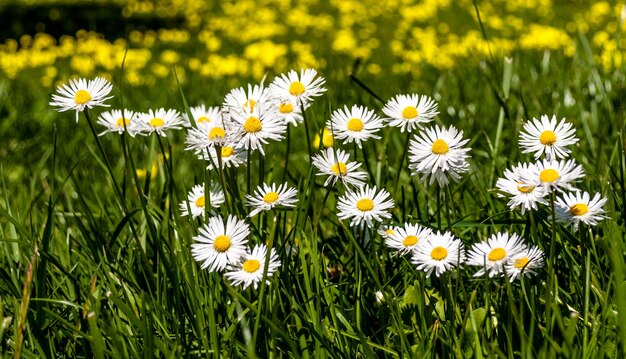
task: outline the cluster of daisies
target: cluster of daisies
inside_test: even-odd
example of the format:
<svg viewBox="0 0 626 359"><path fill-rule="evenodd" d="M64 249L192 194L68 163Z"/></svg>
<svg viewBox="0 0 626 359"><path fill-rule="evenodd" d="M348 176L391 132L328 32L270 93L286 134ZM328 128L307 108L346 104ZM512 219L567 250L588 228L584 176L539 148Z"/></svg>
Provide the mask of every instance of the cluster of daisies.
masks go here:
<svg viewBox="0 0 626 359"><path fill-rule="evenodd" d="M533 153L536 162L520 163L504 172L504 177L499 179L496 184L500 197L509 198L508 204L511 209L520 208L522 213L528 210L537 210L539 205L548 205L551 195L555 195L556 199L554 203L556 220L562 223L571 224L575 231L581 224L590 225L596 225L599 220L605 218L603 206L607 201L597 192L593 197L587 192L581 191L574 187L573 183L584 177L583 168L572 159L568 159L571 152L567 147L578 142L573 126L564 119L558 122L555 115L551 118L543 114L540 119L534 119L524 124L524 131L520 134L519 143L524 153Z"/></svg>

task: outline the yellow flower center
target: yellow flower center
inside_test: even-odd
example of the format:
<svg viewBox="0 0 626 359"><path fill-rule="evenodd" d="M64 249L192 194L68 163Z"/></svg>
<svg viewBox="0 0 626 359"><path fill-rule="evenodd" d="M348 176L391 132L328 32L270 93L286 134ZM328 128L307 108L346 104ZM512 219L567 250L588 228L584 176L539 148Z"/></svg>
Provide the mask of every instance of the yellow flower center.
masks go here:
<svg viewBox="0 0 626 359"><path fill-rule="evenodd" d="M514 262L514 267L517 269L522 269L528 264L529 260L528 256L523 258L517 259Z"/></svg>
<svg viewBox="0 0 626 359"><path fill-rule="evenodd" d="M364 198L357 201L356 206L358 210L363 211L371 211L374 207L374 203L371 199L365 198Z"/></svg>
<svg viewBox="0 0 626 359"><path fill-rule="evenodd" d="M503 259L506 255L506 251L504 248L498 247L499 248L494 248L488 255L488 260L493 262L494 261L498 261Z"/></svg>
<svg viewBox="0 0 626 359"><path fill-rule="evenodd" d="M150 120L149 124L153 127L162 127L164 124L164 120L161 118L154 118Z"/></svg>
<svg viewBox="0 0 626 359"><path fill-rule="evenodd" d="M444 260L448 255L448 252L446 248L439 246L434 248L433 248L431 252L431 258L438 261Z"/></svg>
<svg viewBox="0 0 626 359"><path fill-rule="evenodd" d="M559 178L559 172L553 169L545 169L540 172L540 181L542 182L546 182L551 183L555 181Z"/></svg>
<svg viewBox="0 0 626 359"><path fill-rule="evenodd" d="M204 116L199 117L196 121L198 123L205 123L205 122L207 123L211 121L208 117Z"/></svg>
<svg viewBox="0 0 626 359"><path fill-rule="evenodd" d="M273 203L277 201L279 197L278 193L274 192L268 192L268 193L264 195L263 200L265 203L269 204Z"/></svg>
<svg viewBox="0 0 626 359"><path fill-rule="evenodd" d="M83 105L90 101L92 98L90 94L87 90L81 89L76 92L74 99L75 103L79 105Z"/></svg>
<svg viewBox="0 0 626 359"><path fill-rule="evenodd" d="M405 120L411 119L414 118L418 116L418 112L416 108L413 106L409 106L405 108L404 108L402 112L402 115Z"/></svg>
<svg viewBox="0 0 626 359"><path fill-rule="evenodd" d="M338 163L333 164L331 168L332 172L336 175L338 175L340 174L344 176L347 175L347 168L346 164L342 162L338 162Z"/></svg>
<svg viewBox="0 0 626 359"><path fill-rule="evenodd" d="M585 214L589 211L589 209L587 205L583 203L579 203L570 207L569 211L572 216L581 216Z"/></svg>
<svg viewBox="0 0 626 359"><path fill-rule="evenodd" d="M219 127L215 127L211 129L209 133L209 139L214 139L218 137L220 138L224 138L226 134L224 129L223 129Z"/></svg>
<svg viewBox="0 0 626 359"><path fill-rule="evenodd" d="M296 96L300 95L305 92L305 88L303 84L301 82L297 81L296 81L290 84L289 91L291 95Z"/></svg>
<svg viewBox="0 0 626 359"><path fill-rule="evenodd" d="M417 237L413 235L408 235L410 236L405 237L403 241L403 245L406 247L408 247L416 245L418 243L418 239Z"/></svg>
<svg viewBox="0 0 626 359"><path fill-rule="evenodd" d="M349 120L347 126L349 131L360 131L362 130L364 126L363 122L359 119L355 118L351 118L353 119Z"/></svg>
<svg viewBox="0 0 626 359"><path fill-rule="evenodd" d="M243 108L244 110L249 109L251 111L253 111L256 104L256 101L252 99L248 99L244 104Z"/></svg>
<svg viewBox="0 0 626 359"><path fill-rule="evenodd" d="M116 122L116 127L120 128L125 126L129 126L131 122L131 120L130 119L118 118Z"/></svg>
<svg viewBox="0 0 626 359"><path fill-rule="evenodd" d="M437 139L432 145L432 152L435 154L440 155L445 154L449 151L449 147L447 143L443 140L441 139Z"/></svg>
<svg viewBox="0 0 626 359"><path fill-rule="evenodd" d="M532 193L535 188L536 187L531 185L529 186L523 186L523 182L518 182L518 184L517 189L522 193Z"/></svg>
<svg viewBox="0 0 626 359"><path fill-rule="evenodd" d="M284 114L287 113L291 113L293 110L293 105L290 103L281 103L279 107L279 111Z"/></svg>
<svg viewBox="0 0 626 359"><path fill-rule="evenodd" d="M233 152L234 152L234 148L226 146L225 146L221 148L221 154L222 158L224 158L232 156Z"/></svg>
<svg viewBox="0 0 626 359"><path fill-rule="evenodd" d="M243 264L243 270L246 272L250 273L254 273L259 270L260 266L260 262L258 260L254 259L248 259L250 260L246 260Z"/></svg>
<svg viewBox="0 0 626 359"><path fill-rule="evenodd" d="M557 140L556 134L552 131L548 130L547 131L543 131L540 136L540 143L544 145L553 145Z"/></svg>
<svg viewBox="0 0 626 359"><path fill-rule="evenodd" d="M220 235L215 238L213 246L216 251L221 253L226 251L230 248L231 242L230 238L224 235Z"/></svg>
<svg viewBox="0 0 626 359"><path fill-rule="evenodd" d="M385 232L389 235L393 235L394 233L392 229L387 229Z"/></svg>
<svg viewBox="0 0 626 359"><path fill-rule="evenodd" d="M203 194L202 196L198 198L195 202L196 207L204 207L205 205L205 197Z"/></svg>
<svg viewBox="0 0 626 359"><path fill-rule="evenodd" d="M247 119L243 127L246 132L251 133L256 133L262 130L262 125L259 119L253 116Z"/></svg>

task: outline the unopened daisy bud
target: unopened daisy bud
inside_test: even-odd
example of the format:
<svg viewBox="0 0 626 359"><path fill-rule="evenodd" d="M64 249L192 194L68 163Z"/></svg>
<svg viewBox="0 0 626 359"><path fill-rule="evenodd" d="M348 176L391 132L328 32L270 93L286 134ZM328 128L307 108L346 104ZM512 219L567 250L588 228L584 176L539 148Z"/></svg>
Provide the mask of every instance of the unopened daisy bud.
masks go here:
<svg viewBox="0 0 626 359"><path fill-rule="evenodd" d="M331 131L329 128L325 127L323 130L322 135L321 142L323 146L327 148L333 146L333 136ZM313 148L318 149L320 144L320 134L316 133L313 140L312 145Z"/></svg>

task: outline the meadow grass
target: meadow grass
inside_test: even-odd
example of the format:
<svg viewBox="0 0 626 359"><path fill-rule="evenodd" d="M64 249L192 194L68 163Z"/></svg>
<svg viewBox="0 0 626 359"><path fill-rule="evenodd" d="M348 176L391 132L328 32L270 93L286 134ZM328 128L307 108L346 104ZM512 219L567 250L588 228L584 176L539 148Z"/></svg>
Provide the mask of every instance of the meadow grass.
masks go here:
<svg viewBox="0 0 626 359"><path fill-rule="evenodd" d="M379 112L385 100L399 93L424 93L435 97L441 109L435 123L462 128L471 148L470 172L459 182L440 191L409 174L404 155L406 135L393 128L385 128L379 141L366 141L363 150L344 145L353 158L365 163L369 183L389 190L395 201L393 223L416 222L434 229L449 230L461 239L466 247L502 230L518 233L544 250L548 264L537 276L510 283L503 278L473 278L473 270L465 268L428 278L405 257L394 256L374 229L355 230L336 217L337 189L323 186L310 164L305 125L290 129L288 140L265 146L266 156L252 153L248 167L213 172L184 148L184 131L173 132L166 138L105 135L99 147L83 113L77 125L72 113L57 113L46 104L54 88L43 89L25 82L0 81L2 108L12 114L10 125L17 128L5 142L1 172L0 229L0 339L2 355L20 357L403 357L623 357L626 343L624 241L625 170L623 93L624 77L622 71L604 72L595 64L586 38L581 35L577 52L570 58L548 53L515 53L509 60L493 57L450 70L427 72L419 81L400 77L383 80L362 74L344 60L327 79L328 92L306 112L310 137L320 133L331 112L344 104L363 104ZM607 197L607 218L596 227L582 226L578 232L549 220L550 207L521 215L496 196L495 182L507 167L532 158L520 152L517 139L523 122L543 114L556 114L573 122L580 140L571 153L587 174L578 187ZM219 212L245 218L244 195L259 184L286 181L299 190L297 208L264 212L248 220L252 230L250 242L274 246L283 264L270 280L255 290L231 286L220 274L203 271L191 255L192 238L203 221L180 216L179 206L192 186L210 180L224 184L228 200ZM173 107L185 112L199 100L218 106L232 85L224 81L207 82L191 79L180 86L173 74L160 85L140 92L124 84L122 70L114 77L113 108ZM138 175L136 169L151 170L157 162L156 176Z"/></svg>

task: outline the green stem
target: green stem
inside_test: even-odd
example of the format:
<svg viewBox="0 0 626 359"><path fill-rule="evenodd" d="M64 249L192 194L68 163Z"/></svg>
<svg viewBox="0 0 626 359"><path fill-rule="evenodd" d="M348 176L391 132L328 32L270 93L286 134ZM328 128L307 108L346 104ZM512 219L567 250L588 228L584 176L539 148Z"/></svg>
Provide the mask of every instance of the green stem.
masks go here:
<svg viewBox="0 0 626 359"><path fill-rule="evenodd" d="M410 135L411 133L407 131L407 135L405 141L401 155L400 160L397 167L397 175L396 180L394 186L394 198L397 194L397 191L399 183L399 182L403 168L410 141Z"/></svg>

